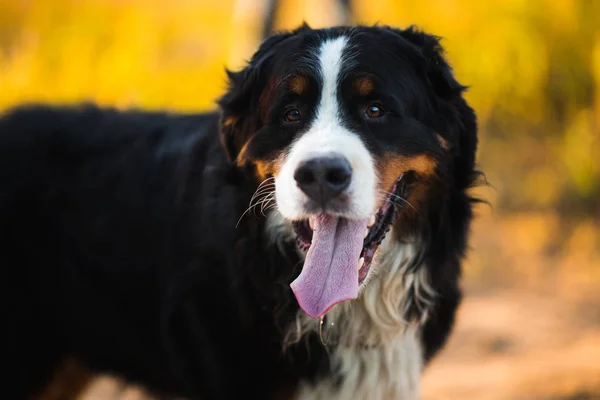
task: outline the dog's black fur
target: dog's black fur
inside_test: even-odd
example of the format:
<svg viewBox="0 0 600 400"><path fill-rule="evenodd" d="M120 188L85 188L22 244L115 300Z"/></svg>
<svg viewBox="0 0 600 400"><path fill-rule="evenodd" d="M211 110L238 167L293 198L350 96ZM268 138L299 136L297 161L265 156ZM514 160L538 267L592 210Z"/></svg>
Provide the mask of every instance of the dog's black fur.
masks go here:
<svg viewBox="0 0 600 400"><path fill-rule="evenodd" d="M78 359L93 371L114 373L159 393L205 399L230 398L270 398L292 392L301 379L313 380L327 372L327 352L316 336L283 350L282 337L298 308L288 284L299 274L299 256L292 242L283 247L271 246L265 238L264 219L247 216L235 227L258 183L251 165L239 166L231 159L252 132L222 126L218 113L190 115L97 108L92 105L57 107L31 105L11 109L0 118L0 262L7 301L4 325L8 328L5 389L11 399L26 399L40 392L51 378L54 368L67 357ZM475 181L476 124L474 114L460 95L462 91L442 57L437 39L411 29L366 28L378 34L394 32L403 46L413 46L415 57L403 57L401 61L422 72L421 81L413 83L415 117L444 137L453 150L443 165L444 183L435 189L436 197L429 196L416 216L404 219L424 243L423 256L437 298L423 329L422 340L426 360L432 357L443 344L451 328L460 296L458 280L472 212L467 190ZM266 83L265 78L287 58L274 55L288 51L276 46L287 38L299 43L314 42L316 37L336 34L336 30L316 31L306 28L267 39L245 72L234 76L231 90L221 99L221 115L253 120L253 130L261 125L257 92ZM383 40L376 46L393 46ZM396 66L385 66L391 75Z"/></svg>

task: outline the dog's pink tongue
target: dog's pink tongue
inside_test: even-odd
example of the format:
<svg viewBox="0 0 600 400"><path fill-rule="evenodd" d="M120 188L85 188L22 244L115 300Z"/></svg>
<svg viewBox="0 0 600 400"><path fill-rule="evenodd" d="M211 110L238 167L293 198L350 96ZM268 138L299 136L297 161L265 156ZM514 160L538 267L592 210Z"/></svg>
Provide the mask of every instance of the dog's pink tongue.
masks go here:
<svg viewBox="0 0 600 400"><path fill-rule="evenodd" d="M358 261L363 245L364 235L367 228L368 220L352 220L321 214L314 220L314 230L311 244L306 256L302 271L298 278L291 283L291 287L301 308L311 317L316 318L320 317L336 304L343 301L356 298L358 294Z"/></svg>

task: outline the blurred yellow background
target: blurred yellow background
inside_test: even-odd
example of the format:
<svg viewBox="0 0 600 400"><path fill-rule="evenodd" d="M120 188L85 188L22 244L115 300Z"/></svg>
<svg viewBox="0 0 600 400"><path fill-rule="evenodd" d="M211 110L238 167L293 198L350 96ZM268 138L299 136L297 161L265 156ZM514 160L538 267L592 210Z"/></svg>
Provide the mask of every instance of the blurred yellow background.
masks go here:
<svg viewBox="0 0 600 400"><path fill-rule="evenodd" d="M466 97L479 114L480 128L479 162L492 186L477 191L493 205L478 207L478 219L473 229L472 250L465 266L466 299L460 313L458 326L448 346L425 373L423 399L520 399L577 400L600 399L600 0L493 0L480 2L463 0L354 0L352 23L387 24L403 27L413 23L441 37L459 81L471 87ZM69 102L91 100L107 105L199 111L214 108L214 101L225 89L224 67L240 68L258 45L267 1L195 0L0 0L0 110L28 101ZM293 28L304 20L315 28L342 22L342 14L333 0L284 0L276 19L276 29ZM95 385L87 398L113 398Z"/></svg>

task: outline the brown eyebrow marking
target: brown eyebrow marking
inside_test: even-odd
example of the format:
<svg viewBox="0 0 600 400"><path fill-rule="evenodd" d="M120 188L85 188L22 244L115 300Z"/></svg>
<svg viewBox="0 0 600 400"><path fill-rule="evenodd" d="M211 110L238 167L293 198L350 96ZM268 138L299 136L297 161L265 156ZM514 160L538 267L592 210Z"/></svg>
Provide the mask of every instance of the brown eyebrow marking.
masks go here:
<svg viewBox="0 0 600 400"><path fill-rule="evenodd" d="M374 84L373 81L370 77L366 76L363 76L358 78L355 82L355 86L361 96L365 96L368 95L373 92L374 88Z"/></svg>
<svg viewBox="0 0 600 400"><path fill-rule="evenodd" d="M308 80L306 77L302 76L294 76L290 81L290 90L295 93L299 95L303 94L307 89L308 87Z"/></svg>
<svg viewBox="0 0 600 400"><path fill-rule="evenodd" d="M268 109L267 105L271 104L275 98L276 92L277 87L281 84L281 79L278 77L271 76L262 90L259 100L260 106L259 105L260 110L259 111L264 119L266 118Z"/></svg>

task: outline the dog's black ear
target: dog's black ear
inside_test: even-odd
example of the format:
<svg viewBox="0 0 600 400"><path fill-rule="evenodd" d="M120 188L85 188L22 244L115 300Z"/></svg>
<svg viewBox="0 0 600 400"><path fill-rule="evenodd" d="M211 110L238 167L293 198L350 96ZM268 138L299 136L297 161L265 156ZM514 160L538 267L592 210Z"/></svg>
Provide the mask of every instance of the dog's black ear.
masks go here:
<svg viewBox="0 0 600 400"><path fill-rule="evenodd" d="M252 105L252 92L251 88L255 85L259 75L250 65L244 69L238 72L226 71L228 78L229 89L225 95L219 99L218 103L220 107L220 118L219 122L220 130L220 141L229 162L234 162L239 152L245 143L249 138L250 123L257 117L249 112Z"/></svg>
<svg viewBox="0 0 600 400"><path fill-rule="evenodd" d="M300 33L298 32L308 31L312 30L312 29L306 21L303 21L301 25L293 32L296 33Z"/></svg>
<svg viewBox="0 0 600 400"><path fill-rule="evenodd" d="M259 98L268 81L268 71L276 49L280 43L297 32L293 31L271 36L264 41L248 63L247 67L238 72L227 71L229 88L225 95L220 98L218 102L220 109L220 139L229 161L235 162L243 147L255 131L259 129L261 121L261 114L259 110Z"/></svg>
<svg viewBox="0 0 600 400"><path fill-rule="evenodd" d="M388 28L417 47L426 61L426 75L432 89L439 99L439 104L446 120L444 126L454 127L453 131L445 133L450 142L458 143L457 148L452 149L455 156L454 161L454 179L456 187L460 189L467 188L473 185L478 173L474 171L477 146L477 125L476 116L473 110L464 99L463 94L467 88L459 83L454 76L453 71L444 57L444 50L440 43L440 38L426 33L412 26L403 30Z"/></svg>
<svg viewBox="0 0 600 400"><path fill-rule="evenodd" d="M450 100L462 94L466 87L462 85L456 80L450 67L444 57L444 50L440 42L440 37L423 32L413 26L403 30L396 30L397 33L405 39L417 46L427 61L427 75L434 89L439 96L445 99Z"/></svg>

